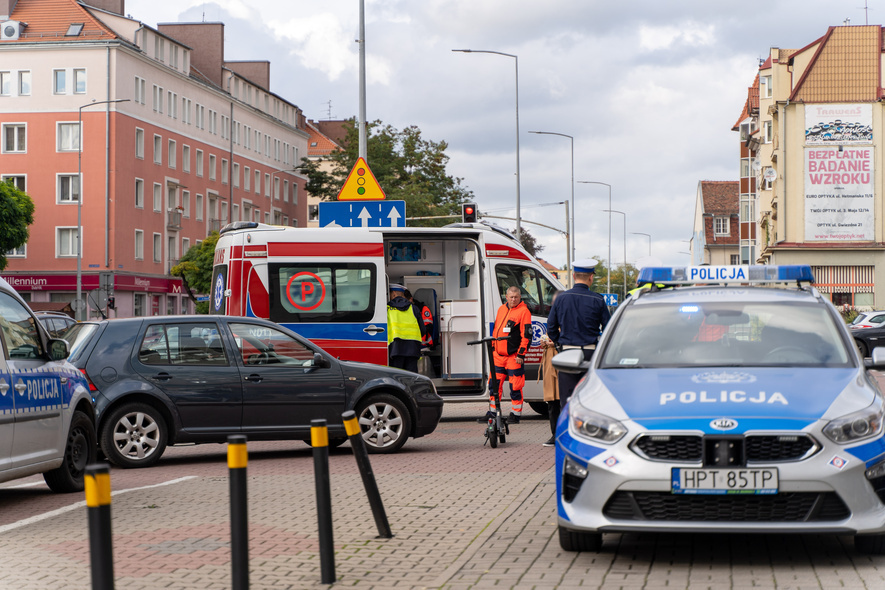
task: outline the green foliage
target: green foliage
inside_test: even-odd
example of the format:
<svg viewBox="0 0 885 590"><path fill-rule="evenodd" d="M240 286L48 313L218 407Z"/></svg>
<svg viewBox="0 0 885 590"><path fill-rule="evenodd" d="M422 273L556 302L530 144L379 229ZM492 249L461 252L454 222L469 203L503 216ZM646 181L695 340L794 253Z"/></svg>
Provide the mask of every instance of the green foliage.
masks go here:
<svg viewBox="0 0 885 590"><path fill-rule="evenodd" d="M21 191L10 181L0 182L0 270L5 269L8 263L6 252L18 248L26 244L29 238L29 227L34 221L33 216L35 208L33 200L25 193Z"/></svg>
<svg viewBox="0 0 885 590"><path fill-rule="evenodd" d="M624 264L619 265L611 269L611 289L613 293L619 293L623 297L624 289L624 279L626 273L626 291L628 292L636 286L636 282L640 271L633 265L627 262L625 270ZM609 267L605 263L605 258L596 255L595 258L600 261L596 268L594 281L591 287L592 290L599 293L606 293L608 283Z"/></svg>
<svg viewBox="0 0 885 590"><path fill-rule="evenodd" d="M539 253L544 250L545 246L539 243L535 237L523 226L521 226L519 240L522 246L528 253L537 258ZM509 232L516 236L516 231L514 227Z"/></svg>
<svg viewBox="0 0 885 590"><path fill-rule="evenodd" d="M210 235L205 238L199 247L195 246L189 249L176 265L170 271L172 275L181 277L189 298L194 302L197 313L206 314L210 310L209 302L197 302L194 292L202 294L210 293L214 259L214 250L220 234L214 230Z"/></svg>
<svg viewBox="0 0 885 590"><path fill-rule="evenodd" d="M388 200L405 200L407 217L424 217L450 215L460 215L460 203L473 200L473 192L461 185L462 179L446 174L446 166L450 158L444 153L448 146L445 141L436 142L423 138L418 127L410 126L400 131L391 126L376 121L368 125L367 138L367 162ZM333 153L328 158L334 166L331 172L320 171L318 163L303 159L301 167L308 179L307 191L323 200L334 200L358 158L359 138L356 123L349 126L346 138L342 142L342 150ZM409 221L409 226L439 226L451 223L454 219Z"/></svg>

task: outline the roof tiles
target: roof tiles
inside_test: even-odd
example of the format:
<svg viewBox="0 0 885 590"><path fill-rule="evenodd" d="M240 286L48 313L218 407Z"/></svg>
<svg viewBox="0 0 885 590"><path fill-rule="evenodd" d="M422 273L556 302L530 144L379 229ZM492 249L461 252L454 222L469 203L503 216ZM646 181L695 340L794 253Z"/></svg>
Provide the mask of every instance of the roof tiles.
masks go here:
<svg viewBox="0 0 885 590"><path fill-rule="evenodd" d="M837 102L875 102L879 96L879 75L882 46L882 28L877 26L852 26L832 27L824 37L814 57L794 90L790 100L818 103Z"/></svg>
<svg viewBox="0 0 885 590"><path fill-rule="evenodd" d="M117 38L116 34L95 18L77 0L18 0L9 19L28 23L17 41L0 41L0 43L14 43L42 41L65 41L91 39L104 39ZM76 36L66 36L70 24L83 23L82 31Z"/></svg>

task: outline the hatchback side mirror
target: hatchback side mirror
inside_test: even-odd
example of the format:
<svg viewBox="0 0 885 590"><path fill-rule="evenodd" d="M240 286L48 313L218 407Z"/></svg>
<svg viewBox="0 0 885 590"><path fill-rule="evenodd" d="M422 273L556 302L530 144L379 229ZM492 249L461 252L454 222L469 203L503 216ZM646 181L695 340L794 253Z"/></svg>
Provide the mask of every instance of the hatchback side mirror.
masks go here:
<svg viewBox="0 0 885 590"><path fill-rule="evenodd" d="M68 358L70 353L69 344L66 340L60 339L49 339L49 354L52 361L59 361Z"/></svg>
<svg viewBox="0 0 885 590"><path fill-rule="evenodd" d="M331 366L331 363L329 359L320 353L315 352L313 358L313 366L319 368L327 368Z"/></svg>

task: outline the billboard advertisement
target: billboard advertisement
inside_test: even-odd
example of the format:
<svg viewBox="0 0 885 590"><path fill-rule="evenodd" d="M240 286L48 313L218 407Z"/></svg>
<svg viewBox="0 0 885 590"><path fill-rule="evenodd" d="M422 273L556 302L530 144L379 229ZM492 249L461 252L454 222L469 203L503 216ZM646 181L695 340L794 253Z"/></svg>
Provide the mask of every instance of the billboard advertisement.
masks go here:
<svg viewBox="0 0 885 590"><path fill-rule="evenodd" d="M873 170L874 164L874 150L872 146L823 146L805 148L805 241L871 241L875 239Z"/></svg>
<svg viewBox="0 0 885 590"><path fill-rule="evenodd" d="M873 139L872 122L872 104L810 104L805 106L805 140L807 145L860 144L871 144Z"/></svg>

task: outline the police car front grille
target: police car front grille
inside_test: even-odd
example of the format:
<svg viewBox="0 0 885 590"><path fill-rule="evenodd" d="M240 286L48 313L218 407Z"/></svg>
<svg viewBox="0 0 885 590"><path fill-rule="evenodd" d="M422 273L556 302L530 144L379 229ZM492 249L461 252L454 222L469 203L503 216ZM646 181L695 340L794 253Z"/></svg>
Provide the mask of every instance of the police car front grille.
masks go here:
<svg viewBox="0 0 885 590"><path fill-rule="evenodd" d="M818 446L812 438L806 435L787 436L783 435L751 435L746 437L745 455L748 462L765 462L796 461L807 457L816 452Z"/></svg>
<svg viewBox="0 0 885 590"><path fill-rule="evenodd" d="M768 495L683 495L666 492L635 492L619 491L612 495L602 511L606 517L617 520L699 522L815 522L844 520L850 516L850 510L836 493L797 492Z"/></svg>
<svg viewBox="0 0 885 590"><path fill-rule="evenodd" d="M638 451L640 455L652 460L663 461L692 462L696 463L701 461L703 454L703 438L698 435L641 435L633 444L634 451Z"/></svg>

